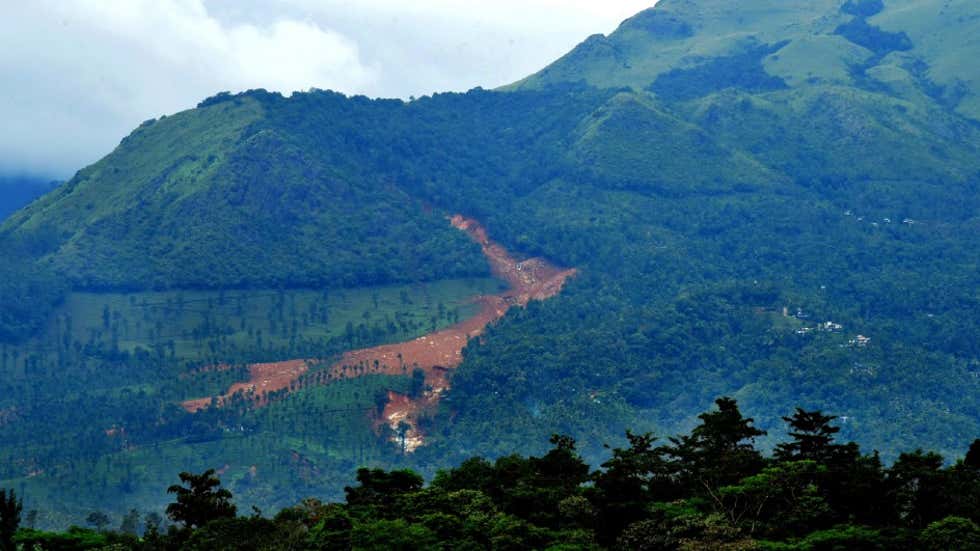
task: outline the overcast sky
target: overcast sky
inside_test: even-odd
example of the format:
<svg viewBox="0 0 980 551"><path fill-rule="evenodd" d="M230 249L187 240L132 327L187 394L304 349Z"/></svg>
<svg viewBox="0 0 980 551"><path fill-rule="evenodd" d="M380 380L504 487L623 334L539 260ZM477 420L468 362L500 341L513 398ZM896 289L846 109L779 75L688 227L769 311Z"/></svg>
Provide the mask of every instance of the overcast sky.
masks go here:
<svg viewBox="0 0 980 551"><path fill-rule="evenodd" d="M29 172L48 177L67 178L78 169L104 156L141 121L193 107L200 100L222 90L238 91L260 87L287 93L313 87L376 97L420 96L439 91L464 91L477 86L491 88L523 78L563 54L591 33L610 33L624 19L654 4L654 0L23 0L0 0L3 9L0 18L0 116L4 122L0 142L0 172Z"/></svg>

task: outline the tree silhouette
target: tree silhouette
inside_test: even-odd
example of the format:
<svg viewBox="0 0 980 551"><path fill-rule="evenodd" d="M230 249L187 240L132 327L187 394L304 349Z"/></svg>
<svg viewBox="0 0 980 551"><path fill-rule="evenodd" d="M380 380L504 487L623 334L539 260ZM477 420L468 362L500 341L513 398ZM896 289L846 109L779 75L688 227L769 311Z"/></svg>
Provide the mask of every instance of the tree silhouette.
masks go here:
<svg viewBox="0 0 980 551"><path fill-rule="evenodd" d="M22 502L17 497L13 489L9 490L0 489L0 550L5 551L12 551L15 549L13 538L20 524L20 516L22 509Z"/></svg>
<svg viewBox="0 0 980 551"><path fill-rule="evenodd" d="M37 509L31 509L26 515L25 520L27 527L33 529L36 523L37 517L39 513Z"/></svg>
<svg viewBox="0 0 980 551"><path fill-rule="evenodd" d="M975 469L980 469L980 439L976 439L971 445L964 460L964 464Z"/></svg>
<svg viewBox="0 0 980 551"><path fill-rule="evenodd" d="M104 531L111 521L106 513L99 511L93 511L87 516L86 521L88 524L94 526L99 532Z"/></svg>
<svg viewBox="0 0 980 551"><path fill-rule="evenodd" d="M119 530L122 533L132 535L137 535L139 530L140 513L135 509L131 509L123 518Z"/></svg>
<svg viewBox="0 0 980 551"><path fill-rule="evenodd" d="M919 450L914 452L901 454L888 473L888 481L891 487L893 502L899 513L900 517L909 527L920 529L932 522L941 518L941 514L949 500L943 486L944 474L942 470L944 460L938 453Z"/></svg>
<svg viewBox="0 0 980 551"><path fill-rule="evenodd" d="M187 527L200 527L213 520L224 518L235 518L237 511L236 506L231 502L232 494L227 489L219 488L221 484L220 480L214 476L214 469L210 469L201 474L197 475L186 472L179 473L180 481L187 486L175 485L170 486L166 492L176 494L176 501L168 506L166 510L167 516L174 521L183 523Z"/></svg>
<svg viewBox="0 0 980 551"><path fill-rule="evenodd" d="M630 444L628 448L613 448L611 458L602 464L602 469L594 473L592 477L594 484L587 492L597 509L597 535L601 543L611 545L625 528L634 522L641 520L646 516L645 505L657 498L668 499L675 496L670 477L670 466L664 456L664 448L655 446L657 439L651 433L637 434L627 431L626 436Z"/></svg>
<svg viewBox="0 0 980 551"><path fill-rule="evenodd" d="M796 412L790 417L782 417L790 427L789 435L794 439L790 442L778 444L775 453L776 458L783 461L804 460L824 461L830 457L836 447L832 445L834 434L838 433L840 429L829 424L837 417L824 415L819 411L809 412L797 407Z"/></svg>
<svg viewBox="0 0 980 551"><path fill-rule="evenodd" d="M360 468L357 472L356 479L359 485L354 487L344 487L348 506L355 508L376 507L382 511L390 510L399 496L420 490L423 486L424 478L410 470L395 470L390 472L379 469Z"/></svg>
<svg viewBox="0 0 980 551"><path fill-rule="evenodd" d="M703 422L694 429L690 435L671 439L673 446L666 449L667 453L675 458L681 479L691 487L700 487L714 500L718 500L717 489L737 482L743 478L759 471L764 463L763 457L753 446L754 438L767 434L753 426L754 419L743 417L734 399L724 397L716 400L717 411L702 413L698 418Z"/></svg>
<svg viewBox="0 0 980 551"><path fill-rule="evenodd" d="M144 517L144 533L152 534L156 534L159 530L162 523L162 519L158 512L153 511L145 514Z"/></svg>

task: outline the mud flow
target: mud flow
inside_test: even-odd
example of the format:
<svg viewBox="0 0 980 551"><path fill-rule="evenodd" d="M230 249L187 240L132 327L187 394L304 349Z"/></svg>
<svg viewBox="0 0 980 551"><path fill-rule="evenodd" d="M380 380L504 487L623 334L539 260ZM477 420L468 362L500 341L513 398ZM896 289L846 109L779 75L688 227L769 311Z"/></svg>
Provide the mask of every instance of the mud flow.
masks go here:
<svg viewBox="0 0 980 551"><path fill-rule="evenodd" d="M450 385L452 371L462 363L464 349L470 339L480 336L488 326L501 318L513 307L523 307L533 300L545 300L559 293L569 277L575 275L576 270L557 267L540 258L518 261L504 247L490 240L484 227L476 220L457 215L450 220L454 227L465 232L480 245L494 276L506 282L510 288L499 294L474 297L480 308L477 314L450 327L404 342L350 351L328 368L330 374L317 380L332 381L372 374L409 375L416 369L424 370L426 390L416 399L390 391L387 404L377 421L378 428L388 425L392 431L392 438L409 453L425 443L425 436L419 428L417 422L421 414L433 410ZM302 359L250 365L248 380L234 384L223 394L215 399L215 405L219 407L237 394L248 396L257 408L266 405L270 394L290 389L293 384L313 367L321 363L317 360ZM212 397L185 401L182 406L191 413L211 406Z"/></svg>

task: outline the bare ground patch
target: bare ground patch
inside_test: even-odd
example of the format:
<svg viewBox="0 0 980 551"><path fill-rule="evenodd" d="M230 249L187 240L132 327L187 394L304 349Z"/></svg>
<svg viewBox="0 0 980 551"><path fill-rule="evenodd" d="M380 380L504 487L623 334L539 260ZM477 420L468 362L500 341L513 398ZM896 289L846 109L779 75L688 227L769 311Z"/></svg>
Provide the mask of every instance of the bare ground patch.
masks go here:
<svg viewBox="0 0 980 551"><path fill-rule="evenodd" d="M488 326L501 318L513 307L524 307L532 300L545 300L559 294L568 278L576 275L576 270L557 267L540 257L518 261L502 246L490 240L484 227L476 220L458 215L451 218L452 225L465 232L481 246L495 276L509 284L509 290L499 294L474 297L481 306L477 314L452 326L409 341L349 351L328 369L329 376L317 380L330 381L372 374L407 375L416 369L424 370L426 389L417 399L389 391L388 403L377 420L377 426L388 425L396 435L392 437L408 451L412 451L425 443L425 438L418 426L419 416L437 405L441 396L450 387L450 374L462 361L462 352L469 340L482 334ZM247 397L258 407L266 405L270 394L287 390L317 362L313 360L289 360L281 362L255 364L249 367L249 379L233 385L220 397L189 400L182 404L187 411L194 412L209 407L213 400L218 407L237 394Z"/></svg>

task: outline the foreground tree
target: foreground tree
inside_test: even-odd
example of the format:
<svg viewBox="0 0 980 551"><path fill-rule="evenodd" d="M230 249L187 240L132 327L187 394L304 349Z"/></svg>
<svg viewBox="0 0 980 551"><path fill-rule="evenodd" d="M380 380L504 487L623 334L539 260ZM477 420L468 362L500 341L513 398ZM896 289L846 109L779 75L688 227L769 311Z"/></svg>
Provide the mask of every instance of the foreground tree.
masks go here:
<svg viewBox="0 0 980 551"><path fill-rule="evenodd" d="M27 527L33 529L35 526L38 514L38 509L31 509L26 515L25 520Z"/></svg>
<svg viewBox="0 0 980 551"><path fill-rule="evenodd" d="M214 469L210 469L201 474L197 475L185 472L179 473L179 478L186 487L179 485L171 485L166 492L176 494L176 501L168 506L166 510L167 516L174 521L182 523L187 527L192 528L203 526L211 521L224 518L235 518L237 511L236 506L231 502L232 494L226 489L220 488L221 482L214 474Z"/></svg>
<svg viewBox="0 0 980 551"><path fill-rule="evenodd" d="M965 465L971 468L980 470L980 439L976 439L971 445L965 457L964 462Z"/></svg>
<svg viewBox="0 0 980 551"><path fill-rule="evenodd" d="M13 539L20 524L22 507L22 503L13 490L8 490L0 489L0 551L13 551L15 547Z"/></svg>
<svg viewBox="0 0 980 551"><path fill-rule="evenodd" d="M757 474L744 479L736 485L721 488L720 493L724 506L721 512L730 525L753 537L761 535L781 539L830 527L831 510L819 485L820 481L826 477L827 467L811 460L778 462Z"/></svg>
<svg viewBox="0 0 980 551"><path fill-rule="evenodd" d="M939 454L917 450L911 453L903 453L888 472L888 482L891 488L893 502L900 519L910 528L921 529L933 521L943 518L949 499L945 491L943 482L946 474L943 470L944 459Z"/></svg>
<svg viewBox="0 0 980 551"><path fill-rule="evenodd" d="M147 512L144 516L144 532L151 531L159 531L163 520L160 514L154 511L150 511L152 512Z"/></svg>
<svg viewBox="0 0 980 551"><path fill-rule="evenodd" d="M836 417L824 415L821 411L807 411L797 407L793 417L782 417L790 427L789 435L792 441L776 445L775 458L781 461L790 461L809 460L823 462L830 460L839 446L833 445L834 436L841 429L830 424Z"/></svg>
<svg viewBox="0 0 980 551"><path fill-rule="evenodd" d="M123 518L118 532L129 535L138 535L139 527L140 513L135 509L131 509Z"/></svg>
<svg viewBox="0 0 980 551"><path fill-rule="evenodd" d="M638 435L627 431L626 436L630 444L628 448L612 448L612 458L602 464L602 469L593 474L592 479L594 483L588 494L598 513L597 530L600 543L608 545L615 541L624 528L647 517L646 505L658 499L665 501L679 497L670 475L670 467L664 456L664 449L655 446L656 438L649 433ZM633 537L642 532L642 528L635 528Z"/></svg>
<svg viewBox="0 0 980 551"><path fill-rule="evenodd" d="M799 410L789 419L792 441L780 447L780 458L764 458L753 448L752 439L761 433L731 400L721 399L689 436L673 438L669 446L658 446L654 435L627 432L628 446L614 449L599 471L590 472L571 437L554 435L553 448L541 457L505 456L491 462L477 457L438 474L427 488L419 475L409 470L360 469L357 486L345 488L346 503L326 504L311 498L268 519L257 508L253 516L237 517L228 493L210 470L200 475L181 474L182 485L170 487L177 499L166 512L184 528L158 532L159 515L145 514L147 530L139 541L133 534L140 514L132 509L117 532L72 528L63 534L21 529L1 549L82 549L121 548L206 550L221 549L523 549L582 550L613 549L704 551L881 549L980 550L980 471L964 460L947 467L940 455L920 451L904 454L886 470L877 454L862 455L856 443L834 444L831 416ZM18 516L19 501L3 492L4 520ZM105 514L95 513L92 522L102 528L109 522ZM722 482L743 472L747 474L733 484Z"/></svg>
<svg viewBox="0 0 980 551"><path fill-rule="evenodd" d="M744 478L760 471L765 462L761 453L754 448L754 439L767 433L753 426L754 419L743 417L734 399L724 397L716 400L717 410L699 415L701 422L689 435L671 439L673 445L665 450L668 455L673 456L680 480L689 488L697 488L714 501L718 501L718 489L722 486L734 484Z"/></svg>
<svg viewBox="0 0 980 551"><path fill-rule="evenodd" d="M87 516L86 521L88 524L95 527L97 531L101 532L105 531L106 527L112 522L106 513L99 511L93 511Z"/></svg>
<svg viewBox="0 0 980 551"><path fill-rule="evenodd" d="M798 407L792 417L782 417L789 426L790 441L777 445L773 456L777 462L785 464L803 461L814 462L821 467L811 481L835 512L831 515L837 523L856 521L871 525L878 525L895 517L893 509L886 502L886 489L883 468L877 455L862 456L856 443L836 444L834 439L840 428L830 424L836 417L823 414L819 411L808 411Z"/></svg>
<svg viewBox="0 0 980 551"><path fill-rule="evenodd" d="M980 527L969 519L951 516L935 522L927 526L919 535L919 542L923 550L932 551L943 551L955 549L961 551L980 551Z"/></svg>
<svg viewBox="0 0 980 551"><path fill-rule="evenodd" d="M354 487L345 487L346 500L349 506L354 509L364 509L371 510L380 515L389 515L392 511L395 500L402 495L419 490L423 487L424 479L416 473L410 470L396 470L388 472L380 469L360 468L357 472L356 478L359 485Z"/></svg>

